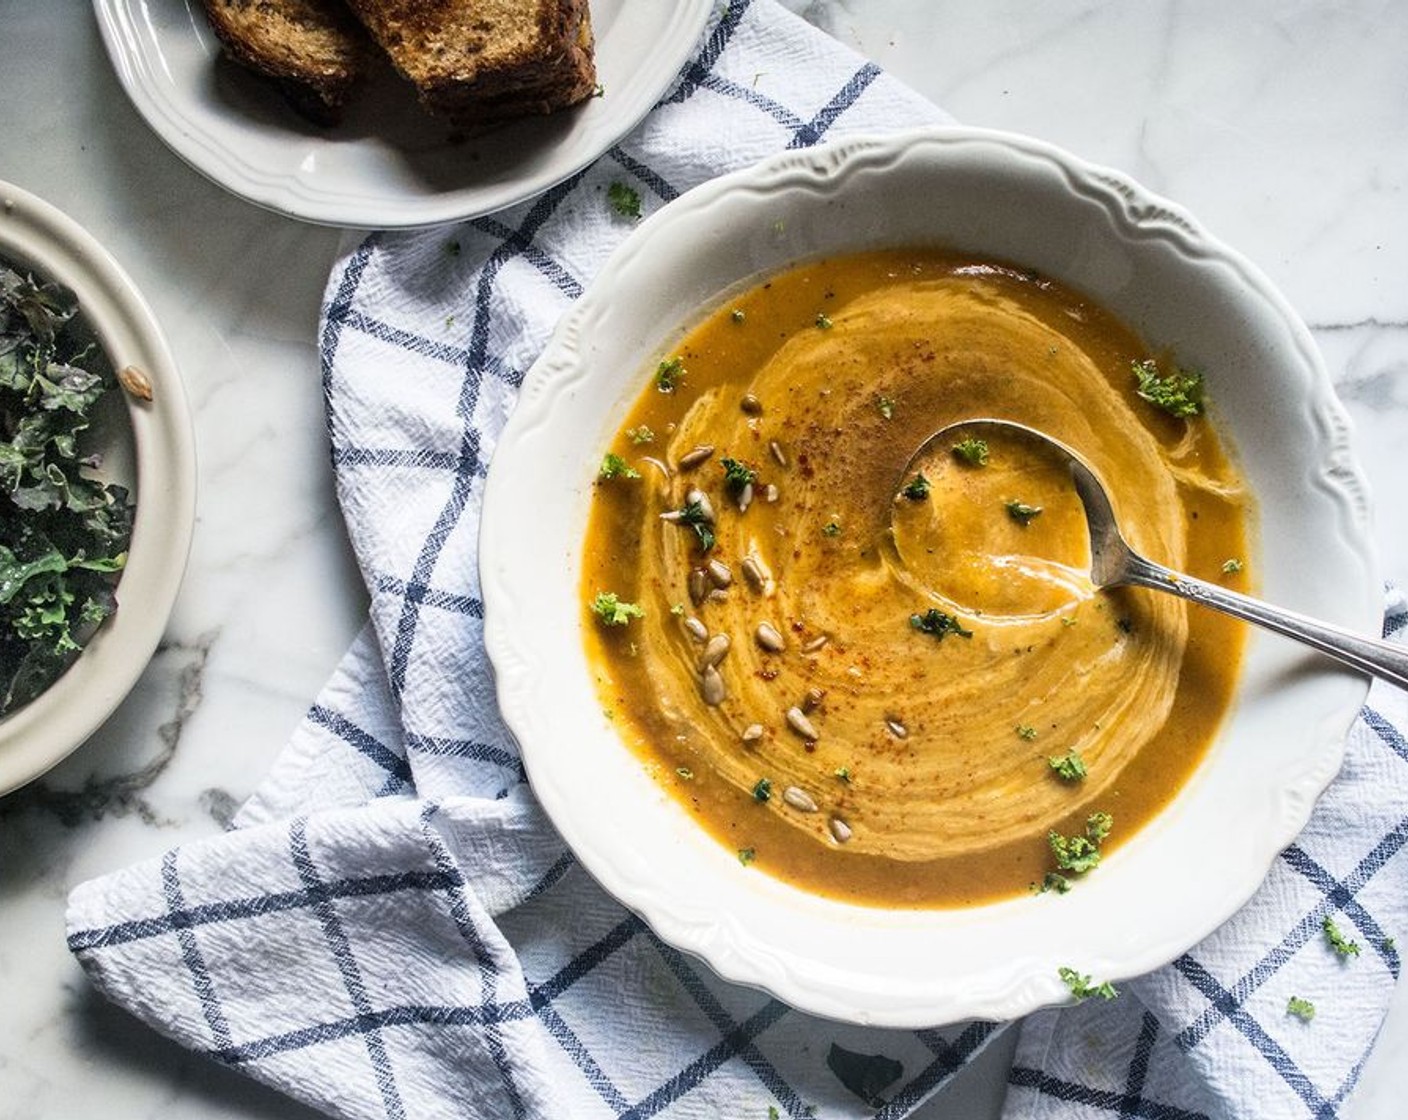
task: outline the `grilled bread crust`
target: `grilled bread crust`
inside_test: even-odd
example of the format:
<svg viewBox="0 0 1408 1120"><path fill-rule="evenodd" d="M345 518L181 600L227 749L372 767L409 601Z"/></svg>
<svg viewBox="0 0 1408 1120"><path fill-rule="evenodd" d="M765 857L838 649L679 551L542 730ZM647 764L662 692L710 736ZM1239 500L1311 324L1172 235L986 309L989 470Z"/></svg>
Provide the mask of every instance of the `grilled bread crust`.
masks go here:
<svg viewBox="0 0 1408 1120"><path fill-rule="evenodd" d="M464 128L514 117L549 113L588 98L595 90L594 45L587 0L347 0L348 5L397 68L415 87L424 107Z"/></svg>
<svg viewBox="0 0 1408 1120"><path fill-rule="evenodd" d="M339 0L203 0L208 22L227 54L237 63L272 80L296 110L322 126L336 123L352 90L363 78L374 56L374 48L363 29Z"/></svg>

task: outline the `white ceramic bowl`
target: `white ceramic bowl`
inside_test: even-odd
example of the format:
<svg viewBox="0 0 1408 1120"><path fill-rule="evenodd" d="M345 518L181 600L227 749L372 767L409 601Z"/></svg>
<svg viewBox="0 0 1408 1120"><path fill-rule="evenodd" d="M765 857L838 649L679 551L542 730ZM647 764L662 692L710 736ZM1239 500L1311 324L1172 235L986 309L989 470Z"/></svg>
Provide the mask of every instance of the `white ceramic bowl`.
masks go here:
<svg viewBox="0 0 1408 1120"><path fill-rule="evenodd" d="M875 910L816 897L740 866L654 784L605 719L586 666L578 625L581 547L592 482L602 451L657 357L727 292L806 257L889 245L937 244L1026 265L1088 293L1181 362L1206 370L1218 420L1260 502L1260 543L1253 555L1267 599L1369 633L1379 626L1381 600L1368 537L1365 484L1351 457L1347 424L1307 331L1260 271L1207 234L1186 212L1126 179L1033 140L978 130L938 128L787 153L691 191L644 222L565 319L529 377L491 465L480 553L488 641L504 715L519 741L534 792L584 866L667 941L701 957L727 978L760 987L806 1011L853 1022L914 1028L976 1017L1008 1019L1069 997L1057 970L1067 964L1104 981L1125 979L1165 964L1216 928L1253 894L1279 850L1295 837L1341 762L1344 737L1365 695L1367 682L1278 638L1252 634L1235 705L1204 765L1170 806L1067 896L1029 896L963 911Z"/></svg>
<svg viewBox="0 0 1408 1120"><path fill-rule="evenodd" d="M87 739L127 695L155 651L180 585L194 525L195 471L192 429L183 385L154 316L126 274L92 236L56 208L10 184L0 182L0 258L17 270L68 286L77 296L80 315L92 329L115 370L131 363L148 374L154 388L151 403L127 398L126 406L103 411L97 432L104 454L103 477L127 485L136 499L136 513L128 560L117 587L119 609L102 625L73 666L37 699L0 719L0 795L42 774Z"/></svg>

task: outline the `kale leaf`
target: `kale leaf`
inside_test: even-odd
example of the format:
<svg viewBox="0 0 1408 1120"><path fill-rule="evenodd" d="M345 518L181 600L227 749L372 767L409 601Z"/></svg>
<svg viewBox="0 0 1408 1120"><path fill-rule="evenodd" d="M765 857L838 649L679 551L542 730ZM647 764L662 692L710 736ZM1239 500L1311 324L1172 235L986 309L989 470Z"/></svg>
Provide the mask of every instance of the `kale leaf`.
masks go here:
<svg viewBox="0 0 1408 1120"><path fill-rule="evenodd" d="M0 263L0 715L33 700L68 668L99 625L116 610L115 579L125 565L134 508L126 488L102 482L88 473L100 463L83 445L95 405L114 381L96 348L82 343L74 318L79 308L72 294L58 285L38 282Z"/></svg>

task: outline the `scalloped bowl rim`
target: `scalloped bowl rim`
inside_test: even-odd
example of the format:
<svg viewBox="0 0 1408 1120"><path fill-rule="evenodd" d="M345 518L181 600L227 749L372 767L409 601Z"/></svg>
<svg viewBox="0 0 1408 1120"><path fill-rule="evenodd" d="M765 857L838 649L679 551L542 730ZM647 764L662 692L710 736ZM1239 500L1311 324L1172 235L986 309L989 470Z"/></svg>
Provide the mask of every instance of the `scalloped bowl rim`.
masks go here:
<svg viewBox="0 0 1408 1120"><path fill-rule="evenodd" d="M18 187L0 181L0 258L30 266L39 277L67 285L78 297L80 313L94 331L115 371L130 363L147 372L154 386L153 401L140 403L124 393L136 478L136 510L128 560L117 585L119 608L98 630L73 665L35 700L0 719L0 795L37 778L87 740L126 697L157 648L180 587L194 528L196 481L193 432L185 390L163 334L148 304L119 264L91 234L56 207Z"/></svg>
<svg viewBox="0 0 1408 1120"><path fill-rule="evenodd" d="M1367 484L1351 456L1349 426L1307 329L1261 271L1205 231L1186 211L1126 178L1030 137L947 126L851 139L783 154L696 187L649 217L615 253L564 319L531 371L494 454L485 493L479 555L487 645L504 719L518 741L535 796L587 871L667 942L697 955L727 979L757 987L802 1010L845 1021L892 1027L930 1026L973 1018L1009 1019L1070 998L1056 971L1068 963L1103 979L1124 980L1166 964L1217 928L1254 894L1279 851L1297 835L1342 761L1345 739L1369 682L1276 638L1252 633L1236 701L1209 756L1173 803L1068 895L1023 897L965 910L884 910L819 898L740 866L659 788L613 730L591 687L579 624L580 547L594 467L650 366L706 309L761 275L826 252L925 241L978 251L1037 268L1092 295L1159 345L1208 370L1217 415L1260 499L1261 547L1252 553L1268 598L1369 633L1378 628L1382 606L1369 529ZM1178 855L1192 842L1213 844L1222 856L1191 871ZM1317 540L1313 568L1294 542Z"/></svg>

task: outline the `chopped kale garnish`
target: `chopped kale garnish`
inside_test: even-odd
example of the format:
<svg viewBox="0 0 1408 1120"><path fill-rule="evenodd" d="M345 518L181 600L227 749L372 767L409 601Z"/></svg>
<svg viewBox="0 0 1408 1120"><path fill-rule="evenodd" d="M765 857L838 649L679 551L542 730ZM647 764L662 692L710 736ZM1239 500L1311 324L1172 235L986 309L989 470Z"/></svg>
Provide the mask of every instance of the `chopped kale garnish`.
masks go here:
<svg viewBox="0 0 1408 1120"><path fill-rule="evenodd" d="M1068 837L1054 831L1048 833L1048 842L1059 871L1067 871L1081 876L1098 866L1101 856L1101 845L1108 836L1114 820L1108 813L1098 812L1088 817L1084 834Z"/></svg>
<svg viewBox="0 0 1408 1120"><path fill-rule="evenodd" d="M691 527L695 533L702 552L709 552L715 545L715 535L707 513L699 502L688 502L679 512L678 522Z"/></svg>
<svg viewBox="0 0 1408 1120"><path fill-rule="evenodd" d="M658 390L667 393L674 392L686 373L682 357L676 356L659 362L655 376L655 383Z"/></svg>
<svg viewBox="0 0 1408 1120"><path fill-rule="evenodd" d="M1322 924L1323 933L1329 946L1341 957L1359 956L1361 949L1357 942L1345 938L1330 916L1326 915Z"/></svg>
<svg viewBox="0 0 1408 1120"><path fill-rule="evenodd" d="M1138 385L1136 392L1139 397L1178 418L1190 418L1199 414L1203 406L1203 379L1200 373L1176 368L1167 375L1161 375L1155 361L1149 359L1132 363L1132 370Z"/></svg>
<svg viewBox="0 0 1408 1120"><path fill-rule="evenodd" d="M126 488L90 477L97 458L83 445L97 401L113 386L112 373L98 351L79 337L77 300L66 288L37 281L0 265L0 715L35 699L70 666L99 625L117 609L114 587L127 559L134 507Z"/></svg>
<svg viewBox="0 0 1408 1120"><path fill-rule="evenodd" d="M598 473L599 479L608 480L617 478L636 479L641 477L640 473L633 468L619 455L608 452L603 459Z"/></svg>
<svg viewBox="0 0 1408 1120"><path fill-rule="evenodd" d="M730 458L725 458L720 461L724 472L725 485L730 493L737 494L741 492L744 487L756 481L757 472L740 461Z"/></svg>
<svg viewBox="0 0 1408 1120"><path fill-rule="evenodd" d="M913 501L923 501L929 496L931 489L931 482L919 471L901 490L902 496Z"/></svg>
<svg viewBox="0 0 1408 1120"><path fill-rule="evenodd" d="M953 446L952 451L955 456L964 462L972 466L982 467L987 465L989 457L989 447L985 440L970 437L962 440Z"/></svg>
<svg viewBox="0 0 1408 1120"><path fill-rule="evenodd" d="M1066 755L1048 757L1048 762L1053 772L1063 781L1073 783L1080 781L1086 777L1087 769L1083 760L1076 749L1072 748Z"/></svg>
<svg viewBox="0 0 1408 1120"><path fill-rule="evenodd" d="M1010 517L1020 525L1026 526L1044 511L1041 507L1032 506L1014 499L1006 502L1005 507Z"/></svg>
<svg viewBox="0 0 1408 1120"><path fill-rule="evenodd" d="M1290 996L1287 1005L1287 1014L1294 1016L1307 1024L1314 1018L1316 1011L1314 1004L1310 1001L1296 996Z"/></svg>
<svg viewBox="0 0 1408 1120"><path fill-rule="evenodd" d="M633 188L620 182L612 182L608 188L607 197L609 203L616 213L624 217L635 219L641 218L642 208L640 193Z"/></svg>
<svg viewBox="0 0 1408 1120"><path fill-rule="evenodd" d="M972 638L972 631L963 628L958 619L935 608L931 608L922 614L912 614L909 621L912 628L935 637L940 640L951 634L967 638Z"/></svg>
<svg viewBox="0 0 1408 1120"><path fill-rule="evenodd" d="M1095 985L1090 976L1081 974L1074 969L1062 966L1057 973L1078 1002L1089 998L1096 997L1106 1000L1112 1000L1118 997L1118 990L1108 981Z"/></svg>
<svg viewBox="0 0 1408 1120"><path fill-rule="evenodd" d="M599 592L591 603L591 609L606 626L625 626L634 618L642 618L645 614L644 609L635 604L620 600L615 592Z"/></svg>

